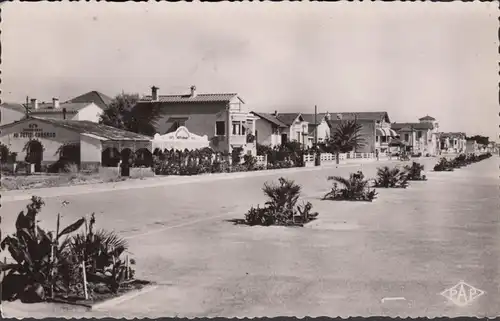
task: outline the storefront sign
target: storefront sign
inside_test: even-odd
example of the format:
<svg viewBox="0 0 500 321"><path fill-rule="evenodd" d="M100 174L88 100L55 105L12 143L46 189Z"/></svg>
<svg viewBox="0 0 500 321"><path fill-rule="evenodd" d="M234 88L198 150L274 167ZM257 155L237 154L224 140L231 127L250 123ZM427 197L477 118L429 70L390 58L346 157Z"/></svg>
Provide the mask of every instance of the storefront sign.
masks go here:
<svg viewBox="0 0 500 321"><path fill-rule="evenodd" d="M34 138L32 137L41 138L52 138L56 137L56 133L54 132L44 132L42 128L38 128L38 124L30 124L29 123L28 128L23 128L21 132L15 133L13 135L14 138Z"/></svg>

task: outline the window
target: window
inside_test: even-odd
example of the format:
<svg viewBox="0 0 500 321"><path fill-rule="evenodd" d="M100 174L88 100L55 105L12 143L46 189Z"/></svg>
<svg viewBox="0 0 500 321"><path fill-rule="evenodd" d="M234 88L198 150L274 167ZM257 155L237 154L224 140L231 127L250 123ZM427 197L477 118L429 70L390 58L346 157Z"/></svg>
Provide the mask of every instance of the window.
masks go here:
<svg viewBox="0 0 500 321"><path fill-rule="evenodd" d="M381 141L382 143L386 143L387 141L387 137L385 136L381 136Z"/></svg>
<svg viewBox="0 0 500 321"><path fill-rule="evenodd" d="M175 132L179 127L184 126L188 118L182 118L172 117L167 120L167 124L170 124L170 126L166 132L167 133Z"/></svg>
<svg viewBox="0 0 500 321"><path fill-rule="evenodd" d="M417 133L417 139L421 139L422 137L422 133L423 132L419 131Z"/></svg>
<svg viewBox="0 0 500 321"><path fill-rule="evenodd" d="M245 129L242 123L243 122L237 121L233 121L232 124L232 135L244 135L245 133Z"/></svg>
<svg viewBox="0 0 500 321"><path fill-rule="evenodd" d="M378 144L379 141L379 137L381 136L376 136L376 141Z"/></svg>
<svg viewBox="0 0 500 321"><path fill-rule="evenodd" d="M223 121L216 121L216 136L224 136L225 134L225 122Z"/></svg>
<svg viewBox="0 0 500 321"><path fill-rule="evenodd" d="M405 134L404 136L405 138L404 139L405 141L409 141L409 134Z"/></svg>

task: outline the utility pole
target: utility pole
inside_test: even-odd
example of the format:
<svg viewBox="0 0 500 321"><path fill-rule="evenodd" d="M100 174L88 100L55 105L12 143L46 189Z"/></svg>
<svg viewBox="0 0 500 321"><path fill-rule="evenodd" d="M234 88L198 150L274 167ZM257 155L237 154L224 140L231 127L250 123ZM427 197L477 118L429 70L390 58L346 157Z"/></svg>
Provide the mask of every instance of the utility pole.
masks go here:
<svg viewBox="0 0 500 321"><path fill-rule="evenodd" d="M317 111L317 105L315 105L314 110L314 122L315 126L314 135L314 142L315 150L314 148L315 153L314 154L315 166L320 166L321 162L320 156L321 158L321 153L318 146L318 130Z"/></svg>
<svg viewBox="0 0 500 321"><path fill-rule="evenodd" d="M315 105L314 118L315 128L314 135L314 140L315 146L317 146L318 140L318 131L317 114L317 105Z"/></svg>

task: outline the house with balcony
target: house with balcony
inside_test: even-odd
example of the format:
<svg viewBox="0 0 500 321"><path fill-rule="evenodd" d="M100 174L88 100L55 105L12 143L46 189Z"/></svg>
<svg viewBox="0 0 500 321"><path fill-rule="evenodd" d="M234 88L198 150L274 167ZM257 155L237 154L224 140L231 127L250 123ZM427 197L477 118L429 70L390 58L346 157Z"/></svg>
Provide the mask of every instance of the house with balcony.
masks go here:
<svg viewBox="0 0 500 321"><path fill-rule="evenodd" d="M302 116L308 123L309 128L308 129L308 147L312 147L315 142L314 140L317 134L317 139L318 143L323 143L327 141L330 136L330 127L328 123L328 118L329 120L330 114L328 113L320 113L316 114L302 114Z"/></svg>
<svg viewBox="0 0 500 321"><path fill-rule="evenodd" d="M445 133L441 132L437 134L439 142L439 148L441 152L450 153L460 153L465 152L467 147L467 143L466 134L462 132L449 132Z"/></svg>
<svg viewBox="0 0 500 321"><path fill-rule="evenodd" d="M355 152L362 153L375 153L378 149L379 153L386 153L389 148L389 142L396 136L396 132L391 129L390 119L387 112L383 111L378 112L348 112L330 113L327 119L330 129L332 135L339 124L344 121L356 121L356 123L361 124L361 129L360 134L364 140L364 145L356 150Z"/></svg>
<svg viewBox="0 0 500 321"><path fill-rule="evenodd" d="M236 93L198 93L195 86L192 86L190 92L186 94L166 95L160 95L158 87L152 86L151 95L147 95L141 98L134 108L159 108L162 116L156 121L155 126L157 134L162 135L176 131L179 127L184 126L192 133L199 136L207 136L210 142L210 147L217 151L231 153L234 148L241 147L244 153L256 155L255 128L255 121L259 118L249 112L243 99Z"/></svg>
<svg viewBox="0 0 500 321"><path fill-rule="evenodd" d="M440 150L439 145L439 138L438 131L439 125L435 118L428 115L419 119L419 122L411 123L391 123L391 129L395 130L401 141L405 143L413 153L420 153L423 155L438 155Z"/></svg>

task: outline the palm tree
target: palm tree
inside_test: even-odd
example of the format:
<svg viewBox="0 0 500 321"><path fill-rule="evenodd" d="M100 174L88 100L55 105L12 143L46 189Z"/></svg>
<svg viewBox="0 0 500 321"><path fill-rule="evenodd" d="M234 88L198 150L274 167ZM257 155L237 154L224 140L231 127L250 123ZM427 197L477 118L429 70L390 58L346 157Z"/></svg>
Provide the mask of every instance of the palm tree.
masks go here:
<svg viewBox="0 0 500 321"><path fill-rule="evenodd" d="M358 123L354 120L349 120L344 122L339 123L328 140L326 144L327 150L335 154L337 165L339 162L339 153L346 153L364 146L365 144L365 140L360 133L362 129L362 125Z"/></svg>
<svg viewBox="0 0 500 321"><path fill-rule="evenodd" d="M117 128L142 134L152 136L157 132L155 128L159 119L163 116L163 114L159 105L150 103L137 105L139 98L139 94L129 94L123 93L116 96L101 116L100 123Z"/></svg>

